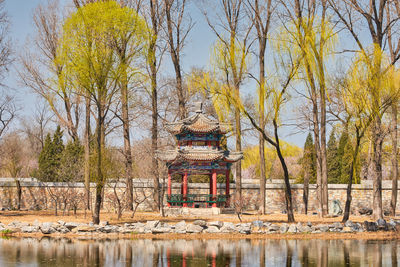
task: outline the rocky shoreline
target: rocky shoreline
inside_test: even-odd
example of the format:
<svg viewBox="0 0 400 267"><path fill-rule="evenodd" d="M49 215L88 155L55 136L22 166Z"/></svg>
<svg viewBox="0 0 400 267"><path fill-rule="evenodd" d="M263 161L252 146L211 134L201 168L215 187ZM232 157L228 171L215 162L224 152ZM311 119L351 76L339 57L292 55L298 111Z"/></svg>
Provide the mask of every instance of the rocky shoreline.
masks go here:
<svg viewBox="0 0 400 267"><path fill-rule="evenodd" d="M242 235L259 234L267 235L270 234L311 234L338 233L351 233L376 232L400 232L400 220L398 221L392 219L388 222L381 220L374 222L365 221L362 223L356 223L348 220L345 224L338 222L327 224L319 224L305 223L289 224L285 223L279 224L257 220L252 222L244 223L237 223L217 221L207 222L204 220L196 220L191 223L184 221L172 224L156 220L144 222L128 223L121 225L111 225L105 220L98 225L72 222L57 221L59 222L45 222L41 223L37 221L30 223L16 221L12 222L7 225L0 223L0 232L2 235L29 234L49 235L58 234L64 235L71 234L84 235L125 234L133 234L137 235L144 234L156 235L163 234L234 234Z"/></svg>

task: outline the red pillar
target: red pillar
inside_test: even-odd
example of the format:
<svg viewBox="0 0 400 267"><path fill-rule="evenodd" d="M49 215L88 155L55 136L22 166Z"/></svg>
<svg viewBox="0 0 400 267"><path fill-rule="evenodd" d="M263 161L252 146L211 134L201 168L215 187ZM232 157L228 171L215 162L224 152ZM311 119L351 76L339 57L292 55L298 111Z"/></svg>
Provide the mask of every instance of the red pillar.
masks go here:
<svg viewBox="0 0 400 267"><path fill-rule="evenodd" d="M212 186L212 172L209 176L209 195L213 195L213 192L212 189L213 191ZM207 205L209 205L207 202L206 207L210 207Z"/></svg>
<svg viewBox="0 0 400 267"><path fill-rule="evenodd" d="M212 195L213 194L212 187L212 174L210 174L209 177L209 194Z"/></svg>
<svg viewBox="0 0 400 267"><path fill-rule="evenodd" d="M230 189L230 171L228 168L226 171L226 201L225 206L228 207L229 205Z"/></svg>
<svg viewBox="0 0 400 267"><path fill-rule="evenodd" d="M172 183L171 172L172 171L168 170L168 188L167 190L168 196L170 199L172 192ZM172 206L171 205L169 201L168 203L168 207Z"/></svg>
<svg viewBox="0 0 400 267"><path fill-rule="evenodd" d="M216 170L213 170L212 173L212 189L213 199L216 200L217 198L217 175ZM213 203L212 207L217 207L217 203Z"/></svg>
<svg viewBox="0 0 400 267"><path fill-rule="evenodd" d="M188 187L188 176L187 172L185 172L183 178L183 198L185 202L186 200L188 190L187 185ZM186 207L187 207L187 203L184 203L183 206Z"/></svg>
<svg viewBox="0 0 400 267"><path fill-rule="evenodd" d="M186 251L183 251L182 254L182 267L186 267L187 266L186 263Z"/></svg>
<svg viewBox="0 0 400 267"><path fill-rule="evenodd" d="M170 251L170 250L168 247L166 253L167 259L167 267L171 267Z"/></svg>
<svg viewBox="0 0 400 267"><path fill-rule="evenodd" d="M218 266L216 264L216 253L214 250L212 253L212 262L211 266L214 267Z"/></svg>

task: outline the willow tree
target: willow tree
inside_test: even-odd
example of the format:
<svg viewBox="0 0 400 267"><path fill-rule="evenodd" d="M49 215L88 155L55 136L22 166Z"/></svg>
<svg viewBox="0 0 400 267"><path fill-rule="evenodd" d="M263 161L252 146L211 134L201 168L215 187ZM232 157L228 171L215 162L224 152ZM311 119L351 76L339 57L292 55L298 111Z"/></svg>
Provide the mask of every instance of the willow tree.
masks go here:
<svg viewBox="0 0 400 267"><path fill-rule="evenodd" d="M63 33L58 52L57 60L63 63L66 69L64 79L71 84L77 94L89 95L95 107L96 135L96 171L94 179L96 183L96 194L95 207L93 215L93 222L98 224L100 220L100 209L102 201L102 192L106 179L103 168L106 128L105 120L119 89L118 84L126 73L126 65L115 52L116 41L130 34L134 37L135 42L143 45L147 43L149 33L145 22L133 9L122 7L114 1L87 4L80 8L67 19L63 26Z"/></svg>
<svg viewBox="0 0 400 267"><path fill-rule="evenodd" d="M281 73L280 77L275 77L272 82L268 85L267 89L262 97L266 107L270 107L267 112L266 121L272 126L271 130L260 127L259 121L257 119L252 113L250 109L246 107L244 100L240 95L232 93L231 89L226 91L226 87L221 87L220 95L234 105L251 123L254 128L262 135L264 140L274 148L277 155L283 171L285 189L284 193L288 222L294 222L293 204L291 188L289 177L289 173L286 161L282 151L282 141L279 135L279 131L282 125L281 119L282 111L290 96L288 91L299 69L299 59L289 57L289 62L282 62L283 69Z"/></svg>
<svg viewBox="0 0 400 267"><path fill-rule="evenodd" d="M326 140L327 112L327 79L328 75L326 66L329 61L329 57L334 47L335 34L331 25L327 17L327 5L325 0L320 1L306 0L305 1L295 0L292 2L281 1L284 15L288 20L285 24L284 39L291 44L292 51L302 57L301 62L301 69L299 73L300 77L303 81L306 89L305 95L309 101L311 118L306 118L311 121L314 135L314 144L317 158L316 159L317 167L316 171L317 181L317 197L319 205L318 209L320 217L328 214L328 190L327 186L328 178Z"/></svg>
<svg viewBox="0 0 400 267"><path fill-rule="evenodd" d="M347 128L350 136L349 141L353 139L353 143L352 155L350 161L350 167L347 173L343 173L346 169L342 168L341 174L348 177L347 195L344 214L342 222L346 222L349 218L350 212L352 183L357 174L356 169L358 155L361 147L361 142L370 126L377 118L381 118L388 108L398 101L400 90L400 83L399 74L393 66L388 65L388 62L381 57L382 65L386 67L378 79L381 80L379 87L380 100L377 104L375 95L371 93L372 88L376 88L375 84L377 77L373 77L376 72L371 72L371 67L370 63L372 59L380 55L376 55L376 49L371 49L371 52L365 51L359 52L350 70L347 78L348 82L342 83L347 86L339 86L338 90L341 96L341 102L347 117L348 124Z"/></svg>
<svg viewBox="0 0 400 267"><path fill-rule="evenodd" d="M261 96L257 94L256 103L261 99L265 107L265 120L270 127L261 128L258 114L246 105L246 99L236 90L232 90L231 84L222 80L218 80L216 76L207 72L195 75L192 79L193 83L191 86L205 89L210 95L217 112L221 117L226 116L233 110L237 110L249 120L251 124L262 136L264 141L270 144L274 149L283 170L285 189L284 193L288 222L294 222L293 203L288 169L282 149L282 141L279 134L282 124L281 119L282 111L290 98L289 89L299 70L301 57L292 57L287 45L285 47L284 52L280 51L280 44L276 44L278 59L277 60L275 76L271 76L271 82L266 84L266 88ZM215 58L222 64L227 57L225 55L230 50L222 49L217 49L220 55Z"/></svg>
<svg viewBox="0 0 400 267"><path fill-rule="evenodd" d="M374 111L380 110L383 102L382 87L387 66L383 60L388 48L390 53L389 65L394 66L400 58L400 44L398 36L400 23L398 13L399 15L400 6L398 1L379 0L361 1L350 0L340 1L328 0L330 7L334 12L339 21L354 40L354 44L350 44L353 52L355 44L357 53L361 51L364 61L368 69L366 70L370 75L368 95L375 100L372 102ZM382 171L383 141L385 136L385 132L382 122L383 113L381 116L375 116L371 128L372 164L373 188L373 213L374 219L383 219L382 196ZM397 181L392 185L397 186ZM367 35L371 38L363 38ZM393 40L397 40L395 46Z"/></svg>
<svg viewBox="0 0 400 267"><path fill-rule="evenodd" d="M214 6L208 1L203 1L203 4L207 4L207 9L203 11L209 26L217 38L214 48L214 73L216 77L232 91L235 95L239 96L242 85L247 77L247 60L250 53L250 48L252 43L250 40L250 33L254 23L245 20L245 0L218 0ZM240 110L232 104L230 108L234 116L235 144L237 152L242 150L242 130ZM236 162L236 189L235 194L237 198L241 198L241 162Z"/></svg>

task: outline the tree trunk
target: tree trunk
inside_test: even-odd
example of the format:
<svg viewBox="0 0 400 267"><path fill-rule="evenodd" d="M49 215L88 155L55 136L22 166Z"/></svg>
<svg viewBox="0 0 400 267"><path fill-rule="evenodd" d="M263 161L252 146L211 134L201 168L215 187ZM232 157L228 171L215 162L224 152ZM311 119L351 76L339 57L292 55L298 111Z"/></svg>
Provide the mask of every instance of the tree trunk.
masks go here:
<svg viewBox="0 0 400 267"><path fill-rule="evenodd" d="M392 111L391 116L392 114L391 123L391 128L392 150L391 160L392 168L392 184L391 205L391 211L390 209L391 216L395 216L396 212L397 201L398 179L398 161L397 156L398 152L397 143L397 110L397 105L395 104L393 105L392 106Z"/></svg>
<svg viewBox="0 0 400 267"><path fill-rule="evenodd" d="M157 92L155 80L156 79L155 74L155 72L152 78L152 131L151 129L152 137L152 144L151 151L152 159L153 181L154 192L153 193L153 198L155 202L155 206L158 211L160 210L159 191L159 181L158 162L155 156L155 153L157 149L158 143L158 117L157 96Z"/></svg>
<svg viewBox="0 0 400 267"><path fill-rule="evenodd" d="M91 209L90 204L90 97L88 93L85 98L86 103L85 104L85 123L84 144L84 172L85 192L85 201L86 207L89 211Z"/></svg>
<svg viewBox="0 0 400 267"><path fill-rule="evenodd" d="M20 182L16 177L15 179L17 190L17 210L20 210L21 208L22 192L22 190Z"/></svg>
<svg viewBox="0 0 400 267"><path fill-rule="evenodd" d="M375 119L372 131L373 153L373 158L372 162L373 166L373 218L376 220L383 219L382 196L382 145L383 141L381 120L378 115Z"/></svg>
<svg viewBox="0 0 400 267"><path fill-rule="evenodd" d="M320 153L321 161L321 186L322 212L322 216L326 216L329 212L328 200L328 175L327 162L326 139L326 83L325 79L324 58L324 45L320 43L319 49L319 53L317 53L316 58L317 64L319 85L320 109L320 147L321 155ZM327 1L321 1L322 6L321 17L321 35L325 36L325 23L326 7Z"/></svg>
<svg viewBox="0 0 400 267"><path fill-rule="evenodd" d="M289 174L287 166L284 158L281 152L280 143L278 135L278 128L277 123L274 119L273 121L274 127L275 142L276 142L275 148L282 167L284 173L285 191L285 201L288 220L288 222L295 222L293 211L292 195L290 183L289 178Z"/></svg>
<svg viewBox="0 0 400 267"><path fill-rule="evenodd" d="M264 124L265 116L264 114L265 112L264 100L265 96L265 56L266 39L265 35L261 35L261 30L258 30L259 46L260 46L259 51L259 80L260 84L259 93L259 119L260 127L264 132L265 128L265 122ZM266 201L265 188L266 182L265 159L265 153L264 149L265 141L261 132L259 135L259 146L260 168L260 202L261 200L260 206L260 210L261 214L265 214L266 210ZM258 11L258 2L256 8Z"/></svg>
<svg viewBox="0 0 400 267"><path fill-rule="evenodd" d="M160 210L159 191L159 181L158 162L155 156L156 151L158 146L158 108L157 85L157 65L156 52L158 32L158 20L155 5L159 5L154 1L150 0L150 5L151 19L153 32L153 36L150 42L148 50L148 56L150 72L151 86L152 110L152 123L151 134L152 138L151 153L152 162L153 180L153 199L155 204L155 208L158 212Z"/></svg>
<svg viewBox="0 0 400 267"><path fill-rule="evenodd" d="M321 143L320 147L321 173L321 190L322 210L322 216L326 216L329 212L328 201L328 181L327 162L326 139L326 107L325 90L322 90L320 95L321 101L321 116L320 135L320 139Z"/></svg>
<svg viewBox="0 0 400 267"><path fill-rule="evenodd" d="M152 142L151 151L152 159L153 181L153 188L154 186L153 198L155 202L155 206L158 211L160 210L159 203L159 179L158 166L158 162L155 156L155 153L157 149L158 143L158 106L157 91L156 62L155 57L151 66L151 81L152 103L152 127L151 131L152 137Z"/></svg>
<svg viewBox="0 0 400 267"><path fill-rule="evenodd" d="M58 201L54 200L55 206L55 216L58 216Z"/></svg>
<svg viewBox="0 0 400 267"><path fill-rule="evenodd" d="M176 86L178 98L179 114L180 119L184 119L187 115L185 104L185 95L182 83L182 77L179 62L178 63L174 63L174 66L176 74Z"/></svg>
<svg viewBox="0 0 400 267"><path fill-rule="evenodd" d="M320 138L319 124L318 115L317 100L313 100L313 121L314 131L313 129L314 137L314 145L316 153L316 179L317 193L318 209L318 213L320 217L324 217L323 210L323 202L322 193L323 195L322 186L322 176L321 169L322 171L321 164L321 159Z"/></svg>
<svg viewBox="0 0 400 267"><path fill-rule="evenodd" d="M124 79L121 85L121 93L122 115L123 132L124 144L125 170L125 174L127 190L127 202L128 208L131 212L133 209L133 193L132 170L132 156L130 138L130 127L129 118L128 95L128 86L127 81L128 80Z"/></svg>
<svg viewBox="0 0 400 267"><path fill-rule="evenodd" d="M351 194L352 190L352 183L354 170L354 157L351 166L351 171L350 171L348 183L346 193L346 198L344 214L342 221L342 223L344 223L348 221L350 214L350 210L352 198Z"/></svg>
<svg viewBox="0 0 400 267"><path fill-rule="evenodd" d="M265 215L266 211L266 186L265 167L265 163L264 140L262 134L260 134L259 141L259 146L260 166L260 213Z"/></svg>
<svg viewBox="0 0 400 267"><path fill-rule="evenodd" d="M72 119L71 110L71 105L70 98L65 94L67 93L63 93L64 97L63 96L65 111L66 111L67 121L67 125L68 132L71 137L73 140L74 141L79 140L79 138L76 126L73 121ZM56 116L58 113L59 112L55 112ZM53 107L53 105L50 105L50 107ZM59 121L63 121L62 119Z"/></svg>
<svg viewBox="0 0 400 267"><path fill-rule="evenodd" d="M267 266L266 265L266 257L265 252L266 248L265 243L266 241L265 240L261 240L260 253L260 265L258 266L263 267ZM231 265L226 265L229 266Z"/></svg>
<svg viewBox="0 0 400 267"><path fill-rule="evenodd" d="M103 150L105 146L104 120L104 113L102 101L101 97L99 97L97 106L98 110L98 117L96 121L96 129L97 151L96 168L97 172L96 183L96 192L95 209L93 215L93 224L99 224L100 220L100 213L102 201L102 197L104 184L103 168L102 164Z"/></svg>
<svg viewBox="0 0 400 267"><path fill-rule="evenodd" d="M236 151L241 151L241 127L240 116L240 112L236 107L235 112L235 127L236 147ZM242 190L241 171L241 161L237 161L239 162L236 162L236 188L235 192L236 196L236 199L241 200L242 194Z"/></svg>
<svg viewBox="0 0 400 267"><path fill-rule="evenodd" d="M348 184L346 192L346 200L344 214L342 221L344 223L349 220L351 203L352 199L352 194L351 196L353 179L355 172L355 166L358 155L361 140L361 136L356 135L356 146L354 150L353 155L349 177Z"/></svg>
<svg viewBox="0 0 400 267"><path fill-rule="evenodd" d="M93 223L95 224L99 224L100 222L100 212L102 200L102 187L100 184L96 186L95 204L95 206L93 216Z"/></svg>
<svg viewBox="0 0 400 267"><path fill-rule="evenodd" d="M286 245L286 253L287 251L286 260L286 267L292 267L293 261L293 250L291 246L290 245L288 240L285 241Z"/></svg>
<svg viewBox="0 0 400 267"><path fill-rule="evenodd" d="M184 119L186 117L185 98L184 89L182 83L182 77L180 61L180 44L178 43L175 46L175 42L173 34L173 23L171 16L171 10L173 1L165 1L166 3L165 7L166 21L168 33L168 41L170 53L172 61L174 68L176 79L176 87L178 99L179 117L180 119ZM180 32L180 24L175 24L176 29ZM183 13L180 13L179 16L183 16ZM184 7L185 2L181 3ZM175 41L179 42L179 40Z"/></svg>
<svg viewBox="0 0 400 267"><path fill-rule="evenodd" d="M307 75L310 82L311 90L312 112L312 117L314 140L314 145L316 153L316 182L317 190L318 212L319 216L322 217L324 216L324 201L322 183L323 179L322 178L322 158L320 133L320 124L318 106L318 99L317 90L315 84L315 80L311 70L311 66L305 61L305 66ZM297 0L295 4L299 4ZM326 163L326 157L325 159L325 165Z"/></svg>
<svg viewBox="0 0 400 267"><path fill-rule="evenodd" d="M309 176L309 172L305 172L305 174L303 186L303 196L304 210L304 214L307 214L308 212L308 206L309 188L309 181L310 177Z"/></svg>

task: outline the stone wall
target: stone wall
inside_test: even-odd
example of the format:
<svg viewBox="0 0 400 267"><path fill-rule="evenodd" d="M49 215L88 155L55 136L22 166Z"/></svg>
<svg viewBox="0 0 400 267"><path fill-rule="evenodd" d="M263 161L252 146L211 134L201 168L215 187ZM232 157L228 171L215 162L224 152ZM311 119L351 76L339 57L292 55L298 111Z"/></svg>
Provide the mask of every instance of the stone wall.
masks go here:
<svg viewBox="0 0 400 267"><path fill-rule="evenodd" d="M84 183L78 183L71 184L63 183L42 183L30 178L20 179L22 188L22 208L27 209L53 209L57 201L59 210L70 210L74 208L82 209L84 204ZM269 212L281 212L285 210L284 191L284 185L279 183L267 183L266 188L266 194L267 208ZM372 207L372 185L371 181L363 181L363 183L358 185L353 185L352 200L352 211L356 212L359 207ZM134 198L139 202L143 202L139 205L139 209L149 209L153 203L151 198L152 192L152 181L145 179L134 179ZM12 209L16 207L16 188L14 179L4 178L0 179L0 208L5 209ZM124 183L108 183L105 188L103 210L112 211L116 209L117 202L115 196L115 191L120 199L123 197L126 188ZM244 203L249 210L257 209L259 193L259 188L258 184L250 183L243 183L243 195ZM346 198L346 191L347 185L341 184L329 184L329 196L330 202L335 199L340 201L343 209ZM301 212L304 208L302 199L303 191L302 185L293 183L292 188L293 200L296 211ZM389 210L391 194L391 181L383 181L383 202L384 210ZM316 185L310 185L309 198L309 210L312 212L317 210ZM195 193L209 194L209 184L204 184L189 184L189 193ZM173 183L173 193L180 193L180 184ZM222 195L225 191L225 184L218 184L218 192ZM93 200L95 189L95 184L91 183L91 195ZM235 185L231 184L231 195L235 190Z"/></svg>

